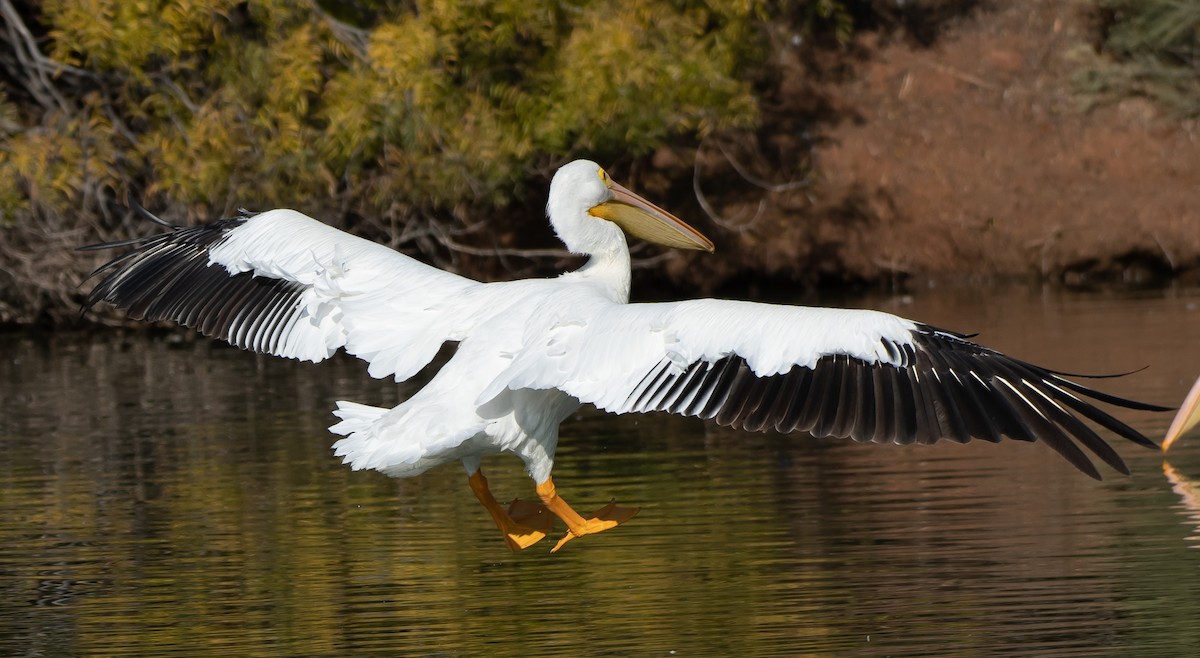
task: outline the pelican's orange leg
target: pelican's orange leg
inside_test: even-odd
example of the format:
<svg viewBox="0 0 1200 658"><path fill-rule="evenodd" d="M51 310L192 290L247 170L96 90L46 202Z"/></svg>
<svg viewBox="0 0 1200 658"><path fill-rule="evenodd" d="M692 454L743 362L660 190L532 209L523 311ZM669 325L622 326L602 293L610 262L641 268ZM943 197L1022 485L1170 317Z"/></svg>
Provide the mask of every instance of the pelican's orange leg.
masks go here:
<svg viewBox="0 0 1200 658"><path fill-rule="evenodd" d="M542 505L533 502L517 500L512 503L507 511L502 508L489 490L486 478L482 474L481 470L476 470L469 478L469 484L476 497L488 511L503 534L506 542L511 550L516 551L529 547L544 538L552 526L553 521Z"/></svg>
<svg viewBox="0 0 1200 658"><path fill-rule="evenodd" d="M577 537L610 529L630 519L639 512L639 508L626 508L616 506L615 502L611 502L599 511L591 518L585 519L574 510L557 494L551 477L544 482L537 485L536 490L546 508L565 522L569 530L559 541L551 552L556 552L567 542Z"/></svg>

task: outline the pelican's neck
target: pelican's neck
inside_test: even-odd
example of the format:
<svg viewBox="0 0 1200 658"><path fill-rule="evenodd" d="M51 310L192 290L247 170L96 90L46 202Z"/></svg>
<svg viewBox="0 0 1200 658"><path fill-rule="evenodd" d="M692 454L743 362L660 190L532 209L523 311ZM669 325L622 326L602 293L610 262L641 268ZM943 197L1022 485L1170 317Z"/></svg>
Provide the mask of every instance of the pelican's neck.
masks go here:
<svg viewBox="0 0 1200 658"><path fill-rule="evenodd" d="M631 275L631 260L626 236L615 223L589 215L585 207L591 200L575 208L570 205L575 199L569 195L556 194L556 188L552 185L548 213L551 224L558 236L571 253L589 256L589 260L582 268L566 275L569 279L589 283L598 286L605 296L619 303L627 303L630 295Z"/></svg>
<svg viewBox="0 0 1200 658"><path fill-rule="evenodd" d="M623 304L629 301L631 285L631 260L628 248L622 236L620 243L591 254L589 259L584 266L566 276L596 285L603 290L604 294L615 302Z"/></svg>

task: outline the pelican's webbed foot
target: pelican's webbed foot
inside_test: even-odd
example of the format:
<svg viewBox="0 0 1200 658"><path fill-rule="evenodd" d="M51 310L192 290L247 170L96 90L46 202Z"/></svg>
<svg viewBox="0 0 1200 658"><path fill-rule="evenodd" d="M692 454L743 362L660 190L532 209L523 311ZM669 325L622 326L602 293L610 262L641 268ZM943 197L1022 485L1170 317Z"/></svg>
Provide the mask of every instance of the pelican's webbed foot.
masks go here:
<svg viewBox="0 0 1200 658"><path fill-rule="evenodd" d="M542 504L530 501L514 500L506 511L501 507L489 490L486 479L479 470L468 477L471 488L479 501L487 510L502 533L509 548L515 552L529 547L543 539L552 527L553 520Z"/></svg>
<svg viewBox="0 0 1200 658"><path fill-rule="evenodd" d="M536 490L546 508L565 522L569 530L558 542L551 552L556 552L569 541L575 538L611 529L635 516L641 510L637 508L618 507L614 501L597 511L593 517L585 519L571 508L556 492L552 479L548 479L537 486Z"/></svg>

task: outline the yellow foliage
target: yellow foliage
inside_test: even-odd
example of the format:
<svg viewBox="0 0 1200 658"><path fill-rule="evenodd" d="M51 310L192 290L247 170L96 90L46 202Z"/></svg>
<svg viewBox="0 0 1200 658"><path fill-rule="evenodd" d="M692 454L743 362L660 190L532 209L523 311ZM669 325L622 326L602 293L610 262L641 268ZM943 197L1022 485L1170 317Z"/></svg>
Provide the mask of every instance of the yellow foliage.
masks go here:
<svg viewBox="0 0 1200 658"><path fill-rule="evenodd" d="M549 120L542 125L545 140L552 142L575 139L594 149L606 143L625 143L639 150L648 149L669 134L690 131L703 134L735 125L746 126L756 117L748 84L732 76L736 52L704 30L705 14L679 14L657 3L633 3L605 11L589 11L560 51L555 70L559 78Z"/></svg>
<svg viewBox="0 0 1200 658"><path fill-rule="evenodd" d="M239 164L254 156L243 134L246 125L232 104L223 103L221 97L216 97L193 113L186 131L167 129L159 133L155 150L150 152L148 160L157 162L157 180L149 192L161 191L173 198L186 202L225 197L230 191L229 184Z"/></svg>
<svg viewBox="0 0 1200 658"><path fill-rule="evenodd" d="M168 59L183 64L198 51L200 46L219 37L218 30L238 3L233 0L175 0L168 2L152 0L47 0L44 5L45 17L52 26L53 56L60 61L101 70L121 71L137 77L146 73L144 68L155 57Z"/></svg>
<svg viewBox="0 0 1200 658"><path fill-rule="evenodd" d="M645 152L671 138L754 124L757 109L744 73L761 56L751 36L764 4L757 0L682 6L665 0L560 3L547 0L419 0L410 6L371 1L374 25L356 28L329 17L317 3L288 0L47 0L38 19L48 27L50 57L81 70L71 81L63 117L40 116L0 150L0 173L9 174L0 191L0 206L8 216L36 208L59 211L81 203L86 189L134 185L185 204L224 210L237 203L255 207L336 203L366 216L393 211L398 205L416 211L473 204L505 204L536 164L586 151L594 157Z"/></svg>
<svg viewBox="0 0 1200 658"><path fill-rule="evenodd" d="M410 96L415 103L429 103L445 84L438 81L442 61L452 58L452 53L442 50L438 33L427 22L411 17L406 17L399 22L382 25L372 32L367 52L371 73L399 96Z"/></svg>

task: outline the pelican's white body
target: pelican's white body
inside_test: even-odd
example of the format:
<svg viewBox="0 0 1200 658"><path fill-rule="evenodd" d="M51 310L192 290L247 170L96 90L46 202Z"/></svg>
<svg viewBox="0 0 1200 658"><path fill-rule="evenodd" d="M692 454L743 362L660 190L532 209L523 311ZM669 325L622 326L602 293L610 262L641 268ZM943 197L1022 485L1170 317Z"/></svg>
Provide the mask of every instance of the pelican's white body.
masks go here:
<svg viewBox="0 0 1200 658"><path fill-rule="evenodd" d="M470 473L477 469L482 455L509 451L523 459L530 476L539 483L550 477L560 423L585 402L616 413L639 410L630 397L646 374L666 358L680 369L699 360L714 362L733 353L743 357L757 376L781 373L796 365L812 367L822 355L844 354L872 363L894 363L881 340L910 345L913 322L880 312L780 306L710 299L658 304L629 304L630 260L624 233L615 225L587 214L607 193L594 163L582 161L563 167L552 183L548 213L556 231L570 250L592 256L582 269L554 278L483 284L427 266L386 247L348 235L292 210L274 210L250 218L210 251L211 265L306 285L301 300L304 310L269 344L253 344L259 351L316 362L342 348L368 362L370 375L405 380L429 364L445 341L458 341L458 350L425 387L392 410L339 401L333 432L346 436L333 447L354 469L374 469L396 477L413 476L447 461L462 460ZM246 335L255 331L247 318Z"/></svg>

